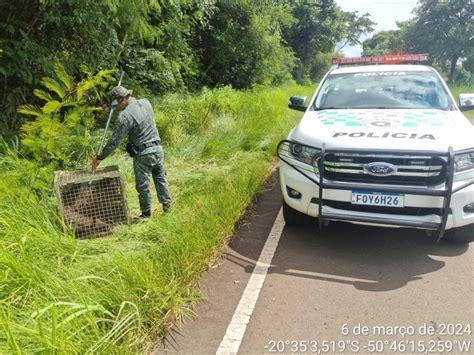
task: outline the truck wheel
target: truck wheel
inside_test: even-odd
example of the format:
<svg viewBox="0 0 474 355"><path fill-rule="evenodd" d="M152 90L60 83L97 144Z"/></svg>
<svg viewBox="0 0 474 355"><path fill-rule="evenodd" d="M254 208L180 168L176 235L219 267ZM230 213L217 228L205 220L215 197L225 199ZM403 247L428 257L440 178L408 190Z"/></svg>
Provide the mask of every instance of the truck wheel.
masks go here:
<svg viewBox="0 0 474 355"><path fill-rule="evenodd" d="M306 225L310 223L311 219L311 217L298 211L287 205L285 201L283 199L283 215L285 222L286 226L297 226Z"/></svg>
<svg viewBox="0 0 474 355"><path fill-rule="evenodd" d="M443 239L455 243L460 243L465 244L470 243L474 241L474 224L464 226L460 227L451 229L446 231L444 236Z"/></svg>

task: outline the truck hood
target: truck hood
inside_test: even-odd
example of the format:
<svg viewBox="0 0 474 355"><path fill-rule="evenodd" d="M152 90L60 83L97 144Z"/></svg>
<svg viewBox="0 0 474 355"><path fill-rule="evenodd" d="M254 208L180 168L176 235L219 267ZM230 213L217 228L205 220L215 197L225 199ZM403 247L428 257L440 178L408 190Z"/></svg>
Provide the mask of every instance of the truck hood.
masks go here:
<svg viewBox="0 0 474 355"><path fill-rule="evenodd" d="M445 152L450 146L456 151L474 147L474 128L465 116L459 111L426 110L416 109L384 110L378 109L356 109L352 110L337 110L307 111L300 122L290 134L289 139L317 147L321 147L323 143L329 148L391 149L398 150L427 150Z"/></svg>

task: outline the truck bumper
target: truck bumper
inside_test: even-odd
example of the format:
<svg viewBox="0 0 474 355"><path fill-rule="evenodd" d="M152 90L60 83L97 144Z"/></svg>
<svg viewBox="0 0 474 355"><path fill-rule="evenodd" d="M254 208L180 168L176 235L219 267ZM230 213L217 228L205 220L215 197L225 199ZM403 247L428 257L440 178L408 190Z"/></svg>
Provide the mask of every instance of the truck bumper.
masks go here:
<svg viewBox="0 0 474 355"><path fill-rule="evenodd" d="M413 215L407 214L363 212L328 206L323 204L322 209L328 220L338 220L367 225L381 225L391 227L411 227L425 229L437 229L436 224L441 223L442 216L438 213L430 213L423 215ZM313 182L285 162L281 162L280 169L280 181L284 199L289 206L305 214L315 217L319 217L319 187ZM465 212L463 207L474 202L474 185L470 185L452 194L445 229L455 228L474 223L474 212ZM412 194L405 194L405 208L417 209L421 210L442 209L444 197L440 196L427 196ZM324 201L334 201L333 205L342 205L351 203L351 190L330 189L324 189ZM288 187L302 194L300 198L290 197ZM379 222L364 222L355 220L364 218L377 220ZM462 185L462 183L453 183L453 190ZM313 173L309 175L316 181L320 178ZM418 223L423 224L417 227Z"/></svg>

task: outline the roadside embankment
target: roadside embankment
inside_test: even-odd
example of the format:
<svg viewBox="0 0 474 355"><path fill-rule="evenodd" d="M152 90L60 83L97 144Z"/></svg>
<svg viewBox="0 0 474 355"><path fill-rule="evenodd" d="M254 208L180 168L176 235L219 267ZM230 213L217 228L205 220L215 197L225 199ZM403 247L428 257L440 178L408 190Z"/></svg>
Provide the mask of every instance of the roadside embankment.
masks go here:
<svg viewBox="0 0 474 355"><path fill-rule="evenodd" d="M155 198L154 205L157 209L150 221L116 229L114 236L89 240L78 240L63 233L50 187L43 185L46 178L52 180L52 172L18 164L14 153L2 156L0 178L0 301L0 352L20 353L43 352L82 353L86 352L125 353L147 351L178 317L191 315L193 302L201 297L196 285L200 275L222 251L223 246L270 171L276 143L285 136L301 114L287 109L288 96L296 94L312 94L313 87L288 86L277 88L258 88L248 92L239 92L226 88L204 91L199 95L170 95L153 101L161 136L165 146L165 164L174 200L173 211L163 216ZM104 165L119 164L126 181L131 215L139 213L131 160L121 152L104 161ZM32 193L38 190L47 192L42 194Z"/></svg>

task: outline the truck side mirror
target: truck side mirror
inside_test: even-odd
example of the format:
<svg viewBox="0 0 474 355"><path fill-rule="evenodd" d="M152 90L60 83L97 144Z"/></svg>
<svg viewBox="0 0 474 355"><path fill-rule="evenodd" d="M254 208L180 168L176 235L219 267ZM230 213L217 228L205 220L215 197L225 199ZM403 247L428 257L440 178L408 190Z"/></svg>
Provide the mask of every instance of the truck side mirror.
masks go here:
<svg viewBox="0 0 474 355"><path fill-rule="evenodd" d="M462 112L474 109L474 93L463 93L459 95L459 108Z"/></svg>
<svg viewBox="0 0 474 355"><path fill-rule="evenodd" d="M307 97L305 96L293 96L291 97L290 97L288 105L289 108L295 110L305 112L307 108L307 106L305 105Z"/></svg>

